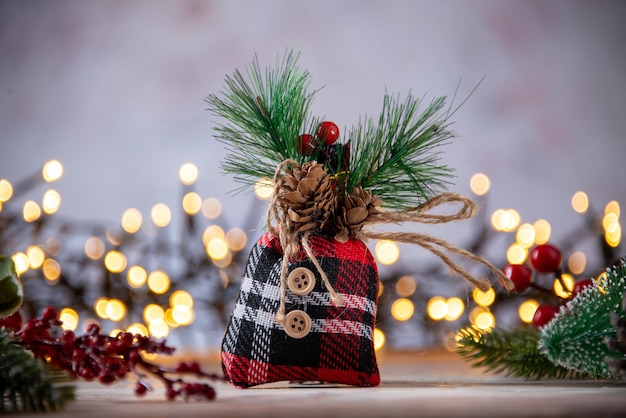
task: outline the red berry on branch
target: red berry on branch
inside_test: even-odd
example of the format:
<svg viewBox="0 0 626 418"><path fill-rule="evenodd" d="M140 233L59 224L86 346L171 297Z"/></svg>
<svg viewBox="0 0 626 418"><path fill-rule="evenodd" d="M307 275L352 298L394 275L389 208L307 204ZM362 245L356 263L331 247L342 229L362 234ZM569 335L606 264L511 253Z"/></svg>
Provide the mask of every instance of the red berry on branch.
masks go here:
<svg viewBox="0 0 626 418"><path fill-rule="evenodd" d="M583 279L575 283L574 288L573 288L571 297L573 298L584 289L588 287L593 285L593 281L590 279Z"/></svg>
<svg viewBox="0 0 626 418"><path fill-rule="evenodd" d="M548 244L542 244L537 246L531 251L530 258L532 266L538 271L544 273L550 273L557 272L560 268L562 259L560 251L552 245Z"/></svg>
<svg viewBox="0 0 626 418"><path fill-rule="evenodd" d="M0 328L5 328L14 332L19 331L22 327L23 322L22 317L19 311L17 311L12 314L4 318L0 319Z"/></svg>
<svg viewBox="0 0 626 418"><path fill-rule="evenodd" d="M42 319L46 321L56 321L59 317L59 312L57 308L52 306L49 306L44 309L42 316Z"/></svg>
<svg viewBox="0 0 626 418"><path fill-rule="evenodd" d="M504 273L514 285L514 290L516 293L520 293L524 291L529 287L532 280L532 270L525 265L513 264L509 264L502 269Z"/></svg>
<svg viewBox="0 0 626 418"><path fill-rule="evenodd" d="M533 325L538 328L543 326L550 322L556 315L559 311L558 307L551 305L540 305L536 310L533 317L532 322Z"/></svg>
<svg viewBox="0 0 626 418"><path fill-rule="evenodd" d="M319 125L316 135L318 139L322 142L327 145L331 145L336 142L339 137L340 133L338 126L334 122L328 121L322 121Z"/></svg>
<svg viewBox="0 0 626 418"><path fill-rule="evenodd" d="M145 395L148 389L145 385L141 383L137 383L136 387L135 388L135 394L139 396Z"/></svg>
<svg viewBox="0 0 626 418"><path fill-rule="evenodd" d="M305 156L309 156L315 154L317 150L317 142L313 136L309 134L303 134L298 137L298 145L300 153Z"/></svg>

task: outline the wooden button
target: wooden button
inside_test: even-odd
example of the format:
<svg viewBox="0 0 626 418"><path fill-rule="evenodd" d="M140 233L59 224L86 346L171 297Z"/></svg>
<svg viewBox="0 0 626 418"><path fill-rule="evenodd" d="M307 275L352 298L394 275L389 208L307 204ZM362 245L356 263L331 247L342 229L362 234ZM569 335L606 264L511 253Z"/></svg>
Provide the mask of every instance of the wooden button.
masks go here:
<svg viewBox="0 0 626 418"><path fill-rule="evenodd" d="M287 335L295 339L299 339L305 337L310 331L312 322L310 317L306 312L299 310L295 310L288 313L285 318L284 327Z"/></svg>
<svg viewBox="0 0 626 418"><path fill-rule="evenodd" d="M314 275L312 271L307 268L303 267L298 267L289 273L287 280L288 288L295 294L301 296L307 295L312 291L315 286L316 280Z"/></svg>

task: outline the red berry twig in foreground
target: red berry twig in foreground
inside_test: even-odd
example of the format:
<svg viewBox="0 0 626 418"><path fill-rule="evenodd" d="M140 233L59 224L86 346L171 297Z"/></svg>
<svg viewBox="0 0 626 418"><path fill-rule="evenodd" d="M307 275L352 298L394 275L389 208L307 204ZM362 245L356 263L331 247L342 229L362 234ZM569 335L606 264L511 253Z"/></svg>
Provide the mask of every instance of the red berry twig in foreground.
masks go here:
<svg viewBox="0 0 626 418"><path fill-rule="evenodd" d="M149 354L172 354L175 349L162 342L156 342L148 337L121 332L115 337L101 334L99 325L93 324L89 326L86 334L77 337L72 330L61 331L58 309L50 306L44 310L42 318L32 318L20 329L15 332L16 342L30 350L34 355L68 372L73 376L90 381L95 379L104 384L110 384L131 373L136 379L135 393L140 396L152 388L146 380L149 374L162 381L165 386L167 400L173 400L179 397L186 399L193 397L211 400L215 398L217 392L207 383L189 383L178 377L169 377L184 374L200 378L223 381L223 377L202 371L198 363L194 362L189 363L181 362L174 368L166 368L150 362L142 356L142 352Z"/></svg>

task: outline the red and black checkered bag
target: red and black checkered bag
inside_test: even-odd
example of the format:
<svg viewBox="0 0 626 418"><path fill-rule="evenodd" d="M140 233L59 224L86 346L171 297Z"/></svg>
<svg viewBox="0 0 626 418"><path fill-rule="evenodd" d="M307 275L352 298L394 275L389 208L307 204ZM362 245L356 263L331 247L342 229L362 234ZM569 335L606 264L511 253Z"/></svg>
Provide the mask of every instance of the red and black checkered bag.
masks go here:
<svg viewBox="0 0 626 418"><path fill-rule="evenodd" d="M322 235L313 235L308 238L309 245L335 291L342 297L343 304L336 307L317 269L300 245L297 255L288 261L284 327L275 318L281 299L281 270L283 254L278 238L266 232L253 247L248 260L239 296L223 340L221 357L225 376L234 386L242 388L278 381L311 381L359 386L377 386L380 381L373 340L374 321L376 316L378 288L378 273L374 258L364 243L354 237L343 243Z"/></svg>

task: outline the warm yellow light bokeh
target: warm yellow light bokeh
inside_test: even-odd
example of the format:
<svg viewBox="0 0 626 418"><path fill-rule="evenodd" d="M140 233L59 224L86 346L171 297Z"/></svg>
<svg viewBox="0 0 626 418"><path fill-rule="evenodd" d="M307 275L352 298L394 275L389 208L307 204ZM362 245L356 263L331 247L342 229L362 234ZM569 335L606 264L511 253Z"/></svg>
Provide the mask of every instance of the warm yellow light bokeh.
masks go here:
<svg viewBox="0 0 626 418"><path fill-rule="evenodd" d="M612 213L616 215L619 219L620 213L620 206L618 202L614 200L614 201L609 202L605 207L605 212L604 210L605 215Z"/></svg>
<svg viewBox="0 0 626 418"><path fill-rule="evenodd" d="M160 320L155 320L149 323L148 326L149 333L155 338L164 338L168 335L170 330L168 325L164 319L158 319Z"/></svg>
<svg viewBox="0 0 626 418"><path fill-rule="evenodd" d="M187 292L183 290L178 290L173 292L169 300L171 306L174 307L178 305L183 305L189 308L193 308L193 299L191 295Z"/></svg>
<svg viewBox="0 0 626 418"><path fill-rule="evenodd" d="M388 240L379 240L375 246L375 254L376 258L381 264L386 265L390 265L395 263L399 258L400 254L400 250L398 246L394 241Z"/></svg>
<svg viewBox="0 0 626 418"><path fill-rule="evenodd" d="M586 267L586 254L580 250L576 252L572 253L568 259L568 268L573 275L579 275L583 273Z"/></svg>
<svg viewBox="0 0 626 418"><path fill-rule="evenodd" d="M32 200L27 200L23 206L23 217L26 222L33 222L39 219L41 215L41 208L37 203Z"/></svg>
<svg viewBox="0 0 626 418"><path fill-rule="evenodd" d="M43 273L45 278L50 284L54 284L59 278L61 274L61 267L59 263L55 260L48 257L44 262L42 268Z"/></svg>
<svg viewBox="0 0 626 418"><path fill-rule="evenodd" d="M385 345L386 339L384 332L378 328L375 328L373 333L374 347L375 351L379 350Z"/></svg>
<svg viewBox="0 0 626 418"><path fill-rule="evenodd" d="M496 294L495 290L491 286L487 291L483 291L478 288L474 288L472 294L473 299L476 304L483 307L487 307L493 304L495 300Z"/></svg>
<svg viewBox="0 0 626 418"><path fill-rule="evenodd" d="M408 297L414 294L417 288L417 283L413 277L406 275L408 276L403 276L398 279L395 286L396 292L399 296L404 297Z"/></svg>
<svg viewBox="0 0 626 418"><path fill-rule="evenodd" d="M483 173L476 173L471 177L470 182L470 187L473 193L480 196L485 195L489 191L491 186L489 177Z"/></svg>
<svg viewBox="0 0 626 418"><path fill-rule="evenodd" d="M520 304L518 310L518 314L522 322L527 323L531 323L535 312L539 305L538 301L534 299L529 299Z"/></svg>
<svg viewBox="0 0 626 418"><path fill-rule="evenodd" d="M100 297L95 301L94 306L94 311L97 315L99 317L102 319L108 319L107 308L107 304L108 306L109 299L105 297Z"/></svg>
<svg viewBox="0 0 626 418"><path fill-rule="evenodd" d="M108 318L109 319L115 322L121 321L125 317L126 313L126 307L124 303L120 300L116 299L110 299L107 304L105 308L106 313Z"/></svg>
<svg viewBox="0 0 626 418"><path fill-rule="evenodd" d="M238 228L230 228L227 232L225 237L229 248L233 251L240 251L244 249L247 243L247 235L242 229Z"/></svg>
<svg viewBox="0 0 626 418"><path fill-rule="evenodd" d="M223 229L218 225L210 225L203 231L202 238L203 243L206 247L211 240L218 238L221 239L225 239L225 233Z"/></svg>
<svg viewBox="0 0 626 418"><path fill-rule="evenodd" d="M144 321L148 324L156 320L163 320L165 316L165 312L161 306L154 304L149 304L144 308L143 315Z"/></svg>
<svg viewBox="0 0 626 418"><path fill-rule="evenodd" d="M127 327L126 331L132 334L132 335L136 335L138 334L145 337L149 336L148 328L144 325L139 323L134 323Z"/></svg>
<svg viewBox="0 0 626 418"><path fill-rule="evenodd" d="M129 208L123 213L121 221L121 225L124 230L125 231L132 234L137 232L141 229L143 218L142 220L142 215L138 209L134 208Z"/></svg>
<svg viewBox="0 0 626 418"><path fill-rule="evenodd" d="M561 279L555 278L553 286L554 291L556 295L566 299L570 296L575 284L575 280L573 276L565 273L561 275ZM565 285L565 289L564 289L563 284Z"/></svg>
<svg viewBox="0 0 626 418"><path fill-rule="evenodd" d="M164 271L160 270L155 270L149 274L147 279L148 287L151 291L157 294L162 294L168 291L170 286L170 279L168 275Z"/></svg>
<svg viewBox="0 0 626 418"><path fill-rule="evenodd" d="M447 314L448 307L446 299L442 297L438 296L434 296L428 301L427 306L427 313L430 318L434 320L440 320L444 318Z"/></svg>
<svg viewBox="0 0 626 418"><path fill-rule="evenodd" d="M183 196L182 203L182 207L185 213L189 215L194 215L201 211L202 204L202 200L199 194L195 192L188 192Z"/></svg>
<svg viewBox="0 0 626 418"><path fill-rule="evenodd" d="M535 244L543 244L547 243L550 239L551 233L551 225L547 220L543 219L538 219L533 225L535 232Z"/></svg>
<svg viewBox="0 0 626 418"><path fill-rule="evenodd" d="M474 319L473 325L482 330L489 331L495 327L495 318L493 314L489 311L485 311L476 315Z"/></svg>
<svg viewBox="0 0 626 418"><path fill-rule="evenodd" d="M79 321L79 315L74 309L70 308L63 308L60 312L59 319L62 323L61 327L65 330L70 330L74 331L77 329Z"/></svg>
<svg viewBox="0 0 626 418"><path fill-rule="evenodd" d="M5 179L0 179L0 203L5 202L6 202L12 197L13 193L13 187L9 181Z"/></svg>
<svg viewBox="0 0 626 418"><path fill-rule="evenodd" d="M215 219L219 217L222 211L222 205L218 198L213 197L209 197L203 201L201 209L204 216L209 219Z"/></svg>
<svg viewBox="0 0 626 418"><path fill-rule="evenodd" d="M190 185L196 182L199 175L198 169L196 165L192 163L185 163L180 167L179 172L179 178L181 182L185 185Z"/></svg>
<svg viewBox="0 0 626 418"><path fill-rule="evenodd" d="M43 179L47 182L53 182L59 179L63 174L63 167L61 163L57 160L50 160L44 164L42 171L42 175Z"/></svg>
<svg viewBox="0 0 626 418"><path fill-rule="evenodd" d="M454 321L458 319L463 313L465 309L465 304L460 298L456 297L450 297L446 302L447 306L447 310L446 314L444 318L448 321Z"/></svg>
<svg viewBox="0 0 626 418"><path fill-rule="evenodd" d="M108 270L113 273L120 273L125 269L127 265L127 261L126 256L122 253L116 250L112 250L107 252L104 258L104 264L107 269Z"/></svg>
<svg viewBox="0 0 626 418"><path fill-rule="evenodd" d="M184 326L190 325L193 321L195 316L193 311L190 307L183 305L177 305L172 308L172 317L177 324Z"/></svg>
<svg viewBox="0 0 626 418"><path fill-rule="evenodd" d="M21 275L29 270L30 264L29 258L25 253L21 252L16 252L12 257L12 258L17 275Z"/></svg>
<svg viewBox="0 0 626 418"><path fill-rule="evenodd" d="M151 218L153 223L158 227L163 227L167 226L171 222L172 216L171 211L167 205L163 203L157 203L152 207L151 212Z"/></svg>
<svg viewBox="0 0 626 418"><path fill-rule="evenodd" d="M92 236L85 241L84 250L87 257L93 260L100 259L104 254L106 249L103 241L99 237Z"/></svg>
<svg viewBox="0 0 626 418"><path fill-rule="evenodd" d="M134 265L129 268L127 275L127 282L131 287L136 288L140 288L146 283L148 275L145 269L138 265Z"/></svg>
<svg viewBox="0 0 626 418"><path fill-rule="evenodd" d="M45 260L45 253L43 249L39 246L32 245L28 247L26 251L27 256L29 261L29 267L32 269L36 269L40 268L43 264Z"/></svg>
<svg viewBox="0 0 626 418"><path fill-rule="evenodd" d="M60 207L61 203L61 196L56 190L50 189L44 193L42 200L42 208L45 213L49 214L53 214L57 212Z"/></svg>
<svg viewBox="0 0 626 418"><path fill-rule="evenodd" d="M414 306L412 302L408 299L404 298L401 298L394 301L392 305L391 310L392 315L396 320L401 321L405 321L409 319L413 316L414 312Z"/></svg>
<svg viewBox="0 0 626 418"><path fill-rule="evenodd" d="M516 242L520 245L526 248L530 247L534 244L536 235L535 230L532 224L528 223L523 223L518 229L516 235Z"/></svg>
<svg viewBox="0 0 626 418"><path fill-rule="evenodd" d="M521 218L518 212L514 209L498 209L493 212L491 219L491 223L493 228L497 231L510 232L516 229L520 225Z"/></svg>
<svg viewBox="0 0 626 418"><path fill-rule="evenodd" d="M209 242L206 248L207 254L214 260L222 260L228 255L229 251L228 244L224 238L212 238Z"/></svg>
<svg viewBox="0 0 626 418"><path fill-rule="evenodd" d="M508 248L506 252L506 257L509 264L523 264L527 258L528 254L528 249L525 247L517 243L512 243Z"/></svg>
<svg viewBox="0 0 626 418"><path fill-rule="evenodd" d="M273 183L271 179L265 177L259 179L254 186L254 190L256 197L262 200L266 200L270 198L273 194Z"/></svg>
<svg viewBox="0 0 626 418"><path fill-rule="evenodd" d="M582 214L588 211L589 203L588 197L586 193L582 191L578 191L572 196L571 203L573 209L578 213Z"/></svg>

